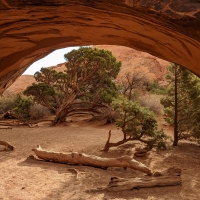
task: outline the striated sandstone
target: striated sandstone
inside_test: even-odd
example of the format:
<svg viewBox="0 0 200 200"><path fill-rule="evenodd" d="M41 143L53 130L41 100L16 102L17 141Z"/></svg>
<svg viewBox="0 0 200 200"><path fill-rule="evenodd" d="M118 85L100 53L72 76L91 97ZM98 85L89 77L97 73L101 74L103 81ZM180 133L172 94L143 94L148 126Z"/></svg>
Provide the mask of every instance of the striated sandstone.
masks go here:
<svg viewBox="0 0 200 200"><path fill-rule="evenodd" d="M116 0L118 1L110 0L105 1L99 0L92 1L84 0L47 0L43 1L39 0L1 0L0 3L0 84L0 94L19 77L31 63L43 57L56 49L70 46L91 45L103 45L101 44L127 46L135 49L147 52L162 59L170 61L184 66L200 76L200 0Z"/></svg>

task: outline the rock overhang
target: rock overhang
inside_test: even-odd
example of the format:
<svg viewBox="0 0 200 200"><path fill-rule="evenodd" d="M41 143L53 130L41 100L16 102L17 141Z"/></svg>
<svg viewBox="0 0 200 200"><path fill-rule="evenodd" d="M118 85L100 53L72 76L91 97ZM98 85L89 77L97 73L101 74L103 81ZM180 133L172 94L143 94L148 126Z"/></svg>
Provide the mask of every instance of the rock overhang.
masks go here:
<svg viewBox="0 0 200 200"><path fill-rule="evenodd" d="M57 49L70 46L97 45L103 44L127 46L139 50L144 51L163 59L182 65L200 76L200 0L195 0L191 1L187 0L136 0L109 0L105 1L99 0L94 1L82 0L47 0L43 1L35 0L2 0L0 4L0 29L1 36L0 43L0 94L19 76L23 73L30 64Z"/></svg>

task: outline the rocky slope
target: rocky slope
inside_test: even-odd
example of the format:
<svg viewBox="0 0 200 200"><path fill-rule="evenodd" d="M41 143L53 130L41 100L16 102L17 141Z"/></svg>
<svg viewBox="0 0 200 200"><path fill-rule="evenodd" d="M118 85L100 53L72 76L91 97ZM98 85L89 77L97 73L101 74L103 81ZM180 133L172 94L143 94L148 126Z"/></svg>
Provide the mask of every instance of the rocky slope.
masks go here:
<svg viewBox="0 0 200 200"><path fill-rule="evenodd" d="M21 93L29 86L34 82L35 82L35 80L33 76L31 75L23 75L19 77L18 78L6 91L5 89L5 93L4 91L3 96L11 96Z"/></svg>
<svg viewBox="0 0 200 200"><path fill-rule="evenodd" d="M107 45L98 45L92 47L100 48L111 51L112 53L117 59L118 60L122 61L122 66L120 74L121 73L125 73L126 71L137 70L141 71L141 72L149 74L149 76L155 76L156 80L161 81L163 81L165 77L166 70L166 66L168 66L169 62L158 58L147 53L135 50L131 48L121 46Z"/></svg>

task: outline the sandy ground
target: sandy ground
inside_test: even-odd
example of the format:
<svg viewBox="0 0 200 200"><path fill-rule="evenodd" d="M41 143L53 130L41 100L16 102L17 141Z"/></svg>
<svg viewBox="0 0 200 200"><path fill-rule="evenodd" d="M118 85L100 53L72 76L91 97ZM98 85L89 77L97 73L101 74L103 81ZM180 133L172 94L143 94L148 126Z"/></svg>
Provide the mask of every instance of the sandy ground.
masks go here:
<svg viewBox="0 0 200 200"><path fill-rule="evenodd" d="M64 152L77 151L104 157L115 157L125 155L133 156L135 148L141 144L134 142L122 145L119 147L110 149L107 153L100 151L103 147L107 139L108 130L112 128L113 132L111 141L115 142L121 139L121 132L112 125L108 125L104 126L101 124L93 122L73 122L66 126L54 127L49 127L46 121L37 128L16 127L6 130L0 128L0 140L4 140L10 142L16 147L15 151L4 151L4 147L0 145L0 200L85 200L89 199L94 200L109 200L113 199L118 200L142 200L144 199L153 200L157 199L162 200L196 200L200 199L200 147L193 143L185 142L181 142L178 147L170 147L164 151L157 151L153 149L147 158L134 158L145 164L154 171L158 171L166 169L170 167L177 167L182 169L182 186L158 187L152 188L134 189L130 191L117 192L97 191L88 191L93 188L102 187L107 185L111 176L126 177L124 178L135 177L141 177L143 174L130 169L125 170L120 168L109 168L106 170L84 166L76 166L60 164L34 160L27 160L28 156L34 153L30 150L39 144L45 149ZM71 169L75 169L80 173L77 180L75 174Z"/></svg>

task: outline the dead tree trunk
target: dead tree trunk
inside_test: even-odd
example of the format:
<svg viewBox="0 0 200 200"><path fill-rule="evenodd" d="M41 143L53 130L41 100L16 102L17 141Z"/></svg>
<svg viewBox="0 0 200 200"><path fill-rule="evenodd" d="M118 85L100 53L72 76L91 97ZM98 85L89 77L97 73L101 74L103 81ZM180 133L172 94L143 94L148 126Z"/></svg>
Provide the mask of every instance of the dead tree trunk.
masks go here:
<svg viewBox="0 0 200 200"><path fill-rule="evenodd" d="M149 175L151 175L151 171L148 167L141 163L135 160L128 156L124 156L116 158L103 158L92 155L88 155L81 153L74 152L70 153L66 153L54 152L44 150L38 145L37 149L33 149L33 150L38 158L48 161L56 162L60 163L69 164L80 164L90 166L105 168L112 167L118 167L129 168L140 171Z"/></svg>
<svg viewBox="0 0 200 200"><path fill-rule="evenodd" d="M5 141L0 141L0 145L1 145L5 146L5 150L14 150L15 147L9 143Z"/></svg>
<svg viewBox="0 0 200 200"><path fill-rule="evenodd" d="M115 177L111 177L111 179L107 187L103 189L110 191L116 191L131 190L135 188L142 188L157 187L170 186L181 185L181 169L173 168L171 168L167 170L162 172L157 172L152 175L154 176L149 177L139 178L135 178L127 179Z"/></svg>

